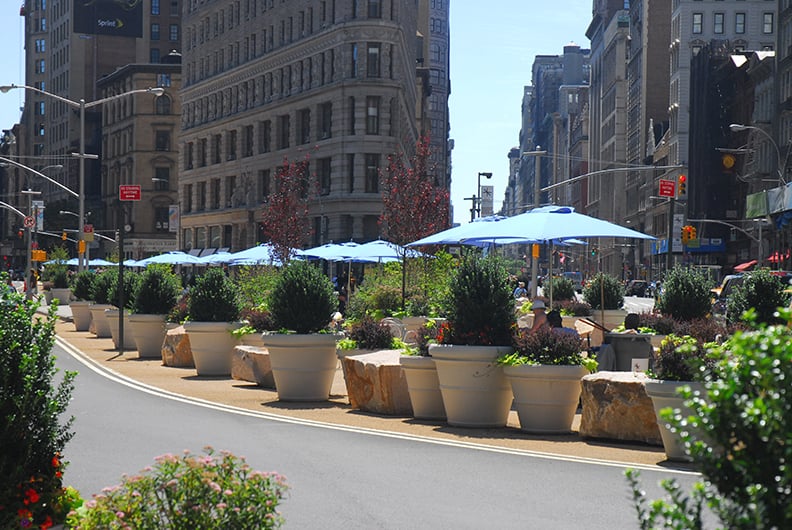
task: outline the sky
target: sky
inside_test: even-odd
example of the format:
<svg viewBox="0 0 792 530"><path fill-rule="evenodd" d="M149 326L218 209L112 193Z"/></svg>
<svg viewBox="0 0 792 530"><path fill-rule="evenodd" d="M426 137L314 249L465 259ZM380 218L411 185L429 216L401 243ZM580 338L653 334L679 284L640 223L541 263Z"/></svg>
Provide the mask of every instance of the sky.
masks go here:
<svg viewBox="0 0 792 530"><path fill-rule="evenodd" d="M492 180L483 179L482 185L495 185L494 206L496 211L500 208L508 179L508 151L518 145L523 87L531 83L531 66L536 55L560 55L566 44L573 42L586 49L591 46L584 33L591 20L593 0L494 0L487 2L468 0L449 0L451 15L450 73L451 77L450 116L450 136L454 141L451 196L455 222L465 223L470 219L470 202L463 199L475 195L479 172L493 172ZM0 54L0 85L24 83L23 54L23 18L18 15L22 0L1 0L0 5L0 33L5 34L6 53ZM10 128L19 118L24 95L22 90L0 94L0 129Z"/></svg>

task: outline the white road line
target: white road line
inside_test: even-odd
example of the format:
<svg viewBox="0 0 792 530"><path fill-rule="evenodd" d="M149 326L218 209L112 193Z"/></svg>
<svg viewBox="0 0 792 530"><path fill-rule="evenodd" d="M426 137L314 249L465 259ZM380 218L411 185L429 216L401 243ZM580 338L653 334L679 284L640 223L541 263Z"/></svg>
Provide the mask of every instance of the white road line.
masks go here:
<svg viewBox="0 0 792 530"><path fill-rule="evenodd" d="M183 403L235 414L285 423L405 440L453 447L550 460L594 465L607 467L628 468L673 474L697 476L698 472L666 468L661 466L636 463L626 463L600 459L502 447L484 444L387 431L329 423L251 410L224 404L220 404L198 398L187 396L151 386L128 377L102 365L87 356L62 338L56 336L56 342L76 360L99 375L123 385L149 394Z"/></svg>

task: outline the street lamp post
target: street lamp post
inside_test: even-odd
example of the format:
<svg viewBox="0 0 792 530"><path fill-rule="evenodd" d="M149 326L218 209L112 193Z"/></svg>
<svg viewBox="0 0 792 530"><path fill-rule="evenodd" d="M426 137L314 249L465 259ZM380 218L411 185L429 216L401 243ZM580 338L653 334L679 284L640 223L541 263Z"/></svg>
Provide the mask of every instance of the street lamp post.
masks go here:
<svg viewBox="0 0 792 530"><path fill-rule="evenodd" d="M476 213L479 218L481 217L482 198L481 185L481 177L483 176L488 179L492 179L492 172L478 172L477 189L477 193L478 195Z"/></svg>
<svg viewBox="0 0 792 530"><path fill-rule="evenodd" d="M522 153L522 155L535 156L534 191L534 208L541 207L541 194L542 190L541 181L541 157L547 154L547 151L543 151L540 146L536 145L536 150ZM531 276L530 295L533 300L536 297L538 289L538 256L532 252L532 261Z"/></svg>
<svg viewBox="0 0 792 530"><path fill-rule="evenodd" d="M783 161L780 149L774 138L762 128L755 126L734 123L729 125L729 129L733 132L739 132L749 130L755 130L766 138L774 148L777 158L776 172L781 185L785 185L786 183L783 175L785 162Z"/></svg>
<svg viewBox="0 0 792 530"><path fill-rule="evenodd" d="M138 93L150 93L156 96L160 96L164 93L164 89L160 87L137 89L104 98L87 103L82 98L78 101L73 101L67 98L27 85L13 85L0 86L0 93L6 93L10 90L19 88L33 91L60 101L74 108L79 109L79 118L80 122L79 133L80 137L79 146L79 153L72 155L79 158L79 172L78 195L79 208L78 259L78 271L86 270L85 254L80 247L85 247L84 237L85 185L85 158L98 159L98 155L86 155L85 150L85 110L122 97Z"/></svg>

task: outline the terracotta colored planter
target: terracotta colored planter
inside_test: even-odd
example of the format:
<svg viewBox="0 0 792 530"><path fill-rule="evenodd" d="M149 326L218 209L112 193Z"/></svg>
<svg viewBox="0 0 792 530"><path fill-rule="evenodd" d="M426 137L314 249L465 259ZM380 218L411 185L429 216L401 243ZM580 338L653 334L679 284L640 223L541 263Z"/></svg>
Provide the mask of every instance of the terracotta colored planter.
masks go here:
<svg viewBox="0 0 792 530"><path fill-rule="evenodd" d="M512 347L500 346L479 346L429 345L430 354L435 361L440 387L448 422L454 426L487 428L505 426L513 398L511 388L503 373L503 368L495 363L498 357L512 351Z"/></svg>

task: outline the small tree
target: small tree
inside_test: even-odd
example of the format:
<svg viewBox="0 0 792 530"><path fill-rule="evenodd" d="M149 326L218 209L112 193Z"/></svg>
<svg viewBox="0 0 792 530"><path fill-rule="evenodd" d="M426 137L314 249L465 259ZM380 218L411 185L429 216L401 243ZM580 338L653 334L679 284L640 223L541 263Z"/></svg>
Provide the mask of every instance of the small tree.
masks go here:
<svg viewBox="0 0 792 530"><path fill-rule="evenodd" d="M727 317L730 322L735 322L739 320L744 312L752 307L755 311L757 320L763 323L777 323L781 321L773 315L779 307L787 306L789 297L784 291L786 287L779 277L773 275L767 270L758 270L747 275L742 283L736 287L728 298L727 305Z"/></svg>
<svg viewBox="0 0 792 530"><path fill-rule="evenodd" d="M444 176L437 174L435 164L432 163L429 136L422 136L416 144L415 154L406 163L403 154L388 156L388 165L381 175L382 183L383 211L379 220L382 234L388 241L402 246L449 227L449 217L450 207L449 192L443 181ZM402 307L406 291L406 267L402 269Z"/></svg>
<svg viewBox="0 0 792 530"><path fill-rule="evenodd" d="M587 282L583 290L583 299L590 305L592 309L603 309L607 310L620 309L624 303L624 290L618 278L608 274L599 272L592 277Z"/></svg>
<svg viewBox="0 0 792 530"><path fill-rule="evenodd" d="M314 180L309 173L309 158L307 155L301 162L290 162L286 157L276 172L274 182L274 190L266 197L262 215L262 228L264 236L272 243L274 252L283 263L288 262L294 249L301 247L311 234L311 229L308 215L309 209L309 202Z"/></svg>

